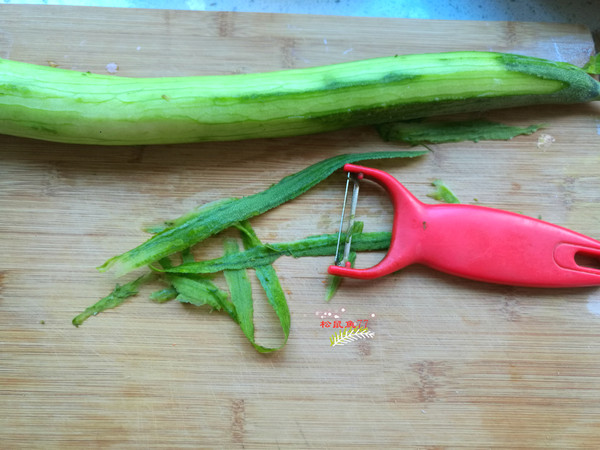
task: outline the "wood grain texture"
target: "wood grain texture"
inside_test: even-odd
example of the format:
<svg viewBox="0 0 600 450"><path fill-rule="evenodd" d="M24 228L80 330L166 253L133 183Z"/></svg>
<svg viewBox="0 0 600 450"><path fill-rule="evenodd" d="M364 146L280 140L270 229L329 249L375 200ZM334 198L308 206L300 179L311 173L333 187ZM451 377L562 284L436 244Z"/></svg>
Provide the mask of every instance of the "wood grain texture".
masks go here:
<svg viewBox="0 0 600 450"><path fill-rule="evenodd" d="M290 341L283 351L267 356L255 353L236 325L223 315L173 302L161 305L147 301L150 287L120 307L90 319L79 329L70 324L72 317L110 291L117 280L94 269L106 259L145 240L141 226L178 216L199 204L225 197L251 194L312 163L336 154L395 148L367 128L298 138L166 146L108 148L54 144L0 135L0 416L0 440L2 448L272 448L374 447L379 448L600 448L600 293L597 289L547 290L494 286L456 278L416 266L373 282L346 281L332 303L324 303L326 268L331 258L281 259L276 265L290 304L292 323ZM583 64L594 50L589 32L582 27L528 23L452 22L362 18L0 5L0 57L105 74L108 62L118 64L117 75L149 76L252 72L339 62L382 55L467 49L509 51ZM552 145L538 146L539 133L505 142L464 143L434 146L430 155L418 160L371 163L392 173L423 200L434 178L442 178L464 202L518 211L600 238L599 105L518 109L488 114L490 118L521 125L544 122ZM263 241L287 240L337 230L344 176L338 173L303 196L252 221ZM367 320L374 338L339 347L328 347L332 331L319 325L328 312L345 320ZM386 229L390 222L389 202L378 189L365 186L357 212L368 230ZM267 343L280 339L274 320L257 288L257 338ZM220 252L216 241L197 251L199 258ZM360 255L359 264L369 264L374 256Z"/></svg>

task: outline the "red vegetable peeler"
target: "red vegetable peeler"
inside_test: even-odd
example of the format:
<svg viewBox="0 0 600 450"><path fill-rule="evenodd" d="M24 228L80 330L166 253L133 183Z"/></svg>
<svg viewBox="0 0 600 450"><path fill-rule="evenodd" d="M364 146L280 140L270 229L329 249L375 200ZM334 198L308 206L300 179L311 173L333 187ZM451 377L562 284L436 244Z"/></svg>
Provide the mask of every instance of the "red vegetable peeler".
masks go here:
<svg viewBox="0 0 600 450"><path fill-rule="evenodd" d="M355 214L360 179L367 178L379 184L389 193L395 209L394 214L391 244L384 259L373 267L361 269L352 268L348 260L352 236L347 235L343 259L336 255L336 264L329 267L328 272L333 275L363 279L372 279L389 274L412 264L422 264L449 274L480 281L518 286L541 287L579 287L600 285L600 242L568 229L519 214L486 207L462 204L424 204L411 194L404 186L388 173L375 169L346 163L344 170L348 172L347 195L350 178L354 181L350 222ZM340 249L340 239L338 239L338 254Z"/></svg>

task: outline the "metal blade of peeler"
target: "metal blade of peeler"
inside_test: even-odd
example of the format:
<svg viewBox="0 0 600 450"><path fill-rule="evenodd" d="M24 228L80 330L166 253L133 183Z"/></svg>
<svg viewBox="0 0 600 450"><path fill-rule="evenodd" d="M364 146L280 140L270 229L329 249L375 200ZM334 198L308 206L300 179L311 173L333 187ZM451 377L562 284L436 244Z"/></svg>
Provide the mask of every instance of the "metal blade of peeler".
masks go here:
<svg viewBox="0 0 600 450"><path fill-rule="evenodd" d="M353 225L355 220L359 189L359 177L358 177L348 172L345 191L338 235L335 259L335 265L344 266L349 260L351 246ZM344 226L350 181L353 181L353 188L349 218L345 233L345 241L343 254L340 256L341 240Z"/></svg>

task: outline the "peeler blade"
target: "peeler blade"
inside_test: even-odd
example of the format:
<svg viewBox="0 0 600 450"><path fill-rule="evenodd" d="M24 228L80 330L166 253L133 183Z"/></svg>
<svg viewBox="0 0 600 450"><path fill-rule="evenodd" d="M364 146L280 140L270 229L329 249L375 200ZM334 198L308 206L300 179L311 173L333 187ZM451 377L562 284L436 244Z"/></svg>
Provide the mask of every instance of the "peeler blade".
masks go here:
<svg viewBox="0 0 600 450"><path fill-rule="evenodd" d="M345 266L349 261L351 246L353 225L355 221L358 198L360 187L361 174L353 174L348 172L347 177L342 210L339 229L336 249L335 260L334 264L338 266ZM344 227L348 198L349 189L352 182L352 196L350 202L350 212L344 232ZM341 248L342 236L344 236L344 247L343 252L340 252Z"/></svg>

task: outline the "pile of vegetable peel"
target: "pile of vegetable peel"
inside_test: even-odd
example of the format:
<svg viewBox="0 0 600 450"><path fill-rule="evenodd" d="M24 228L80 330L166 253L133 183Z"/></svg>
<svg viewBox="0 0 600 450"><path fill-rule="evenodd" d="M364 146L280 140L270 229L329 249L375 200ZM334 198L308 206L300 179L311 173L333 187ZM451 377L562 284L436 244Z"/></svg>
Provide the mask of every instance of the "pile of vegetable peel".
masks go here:
<svg viewBox="0 0 600 450"><path fill-rule="evenodd" d="M413 158L425 155L428 151L387 151L339 155L321 161L285 178L263 191L243 198L227 198L209 203L178 218L146 229L155 235L135 248L111 258L97 269L102 272L112 269L120 276L146 265L150 271L123 285L117 284L112 292L74 318L72 322L77 327L91 316L117 306L138 293L141 285L159 281L167 285L149 295L152 301L162 303L173 300L226 312L240 328L250 343L258 352L267 353L280 349L286 344L290 330L290 313L285 295L273 266L274 262L281 256L301 257L332 256L336 253L338 233L309 236L298 241L263 244L251 226L249 220L299 196L315 186L348 163L366 160L397 158ZM409 127L401 139L412 144L451 142L458 140L508 139L537 130L538 126L524 128L507 126L485 121L465 128L461 121L456 129L446 123L431 128L432 134L427 134L427 126ZM283 335L280 345L269 347L256 343L252 289L248 274L249 269L253 270L266 294L267 299L279 320ZM390 245L391 232L363 232L362 222L356 222L352 234L353 249L349 260L353 265L358 251L386 250ZM190 249L204 240L230 228L239 230L240 240L226 236L223 243L224 256L211 260L196 261ZM436 189L430 197L442 202L459 203L458 199L443 181L435 180L432 184ZM338 289L341 279L329 275L326 296L328 302ZM210 277L222 272L229 292L217 286ZM174 254L179 256L182 264L174 265L171 258ZM502 128L501 136L497 131Z"/></svg>
<svg viewBox="0 0 600 450"><path fill-rule="evenodd" d="M281 255L300 256L334 255L337 235L312 236L297 242L273 244L262 244L248 220L302 194L348 163L364 160L391 158L412 158L425 155L427 151L389 151L336 156L319 162L285 178L262 192L238 199L227 199L211 203L161 226L149 228L157 233L138 247L110 259L98 269L102 272L116 266L120 275L144 266L149 266L150 272L123 285L117 285L113 291L73 319L73 324L79 326L89 317L107 309L116 307L138 292L141 285L158 279L168 286L153 293L151 299L162 302L174 299L199 306L207 305L214 310L224 311L237 323L256 350L262 353L275 351L284 346L289 336L290 314L285 295L272 264ZM253 269L271 306L279 319L283 334L283 342L277 347L266 347L256 342L254 332L252 292L246 269ZM239 230L245 252L240 252L238 242L227 237L224 241L224 256L218 260L194 262L190 248L198 243L231 227ZM389 247L390 233L371 233L364 236L354 236L357 250L379 249ZM229 293L218 287L207 275L222 272L228 286ZM183 264L174 267L170 257L179 253Z"/></svg>

